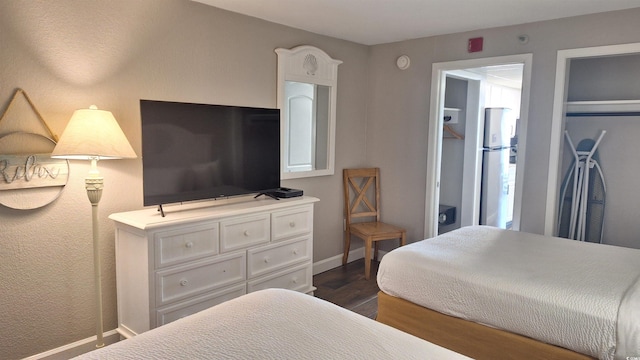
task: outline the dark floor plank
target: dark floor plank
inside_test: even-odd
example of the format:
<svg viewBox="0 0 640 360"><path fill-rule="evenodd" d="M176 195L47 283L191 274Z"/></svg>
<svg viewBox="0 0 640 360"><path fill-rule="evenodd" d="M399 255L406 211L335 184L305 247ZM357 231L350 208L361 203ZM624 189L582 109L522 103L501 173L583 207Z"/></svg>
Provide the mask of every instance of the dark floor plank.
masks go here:
<svg viewBox="0 0 640 360"><path fill-rule="evenodd" d="M379 263L372 260L371 269L371 276L370 280L365 280L364 275L364 260L360 259L347 264L313 276L313 282L317 289L314 293L316 297L323 299L360 314L371 318L375 318L377 311L377 293L379 289L377 285L376 278Z"/></svg>

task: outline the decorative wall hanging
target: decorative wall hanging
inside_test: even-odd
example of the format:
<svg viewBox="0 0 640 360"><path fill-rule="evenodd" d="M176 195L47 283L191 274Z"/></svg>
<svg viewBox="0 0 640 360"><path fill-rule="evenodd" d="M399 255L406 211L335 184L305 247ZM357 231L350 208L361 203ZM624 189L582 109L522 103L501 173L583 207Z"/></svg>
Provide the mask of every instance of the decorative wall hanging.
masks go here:
<svg viewBox="0 0 640 360"><path fill-rule="evenodd" d="M57 138L53 133L26 93L21 89L17 89L4 112L0 117L0 204L9 208L23 210L39 208L48 204L57 199L67 182L69 173L69 165L67 160L54 159L50 156L56 144ZM13 105L17 102L20 94L28 106L48 134L44 135L28 131L28 123L23 120L24 112L19 113L20 119L11 124L9 115ZM3 125L8 126L9 132L1 131Z"/></svg>

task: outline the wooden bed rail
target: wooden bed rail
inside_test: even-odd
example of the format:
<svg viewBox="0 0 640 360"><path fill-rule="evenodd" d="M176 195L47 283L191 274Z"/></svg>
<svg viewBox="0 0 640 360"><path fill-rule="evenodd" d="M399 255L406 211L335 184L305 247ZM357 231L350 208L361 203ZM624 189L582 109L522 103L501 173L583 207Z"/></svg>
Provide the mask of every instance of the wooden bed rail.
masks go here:
<svg viewBox="0 0 640 360"><path fill-rule="evenodd" d="M541 360L585 360L594 358L570 350L545 343L523 336L450 316L420 306L403 299L391 296L381 291L378 294L378 311L376 320L441 346L478 360L516 359Z"/></svg>

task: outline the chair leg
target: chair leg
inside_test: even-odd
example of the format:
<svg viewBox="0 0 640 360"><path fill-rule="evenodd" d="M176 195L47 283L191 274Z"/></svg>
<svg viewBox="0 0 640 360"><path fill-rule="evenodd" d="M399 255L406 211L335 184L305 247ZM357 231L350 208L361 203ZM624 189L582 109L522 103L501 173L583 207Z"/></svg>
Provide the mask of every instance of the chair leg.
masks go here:
<svg viewBox="0 0 640 360"><path fill-rule="evenodd" d="M342 261L342 265L346 265L350 248L350 232L347 230L345 233L345 238L344 251Z"/></svg>
<svg viewBox="0 0 640 360"><path fill-rule="evenodd" d="M373 257L374 261L378 261L378 258L379 242L374 242L374 255Z"/></svg>
<svg viewBox="0 0 640 360"><path fill-rule="evenodd" d="M369 280L370 278L371 264L372 241L370 239L366 239L365 242L365 280Z"/></svg>

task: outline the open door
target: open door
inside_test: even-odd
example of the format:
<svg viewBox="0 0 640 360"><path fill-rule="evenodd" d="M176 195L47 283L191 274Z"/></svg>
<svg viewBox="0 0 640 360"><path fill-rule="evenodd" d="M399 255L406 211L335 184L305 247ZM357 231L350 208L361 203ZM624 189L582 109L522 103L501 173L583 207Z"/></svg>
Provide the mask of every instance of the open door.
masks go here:
<svg viewBox="0 0 640 360"><path fill-rule="evenodd" d="M456 227L479 224L480 188L482 161L482 143L484 127L484 108L491 106L491 90L483 80L487 78L487 71L518 66L522 69L522 84L519 102L518 141L518 154L514 169L518 169L512 182L516 192L511 194L513 205L510 227L517 230L520 225L520 207L522 195L522 169L524 169L524 154L526 146L526 132L531 64L531 54L519 55L433 64L432 90L430 111L427 165L427 179L425 221L425 237L432 237L438 233L440 216L441 195L447 197L454 193L458 196ZM448 111L453 107L447 101L447 79L466 82L466 99L453 109L465 110L460 112L464 120L464 124L445 126L445 107ZM464 144L457 143L458 151L463 147L463 168L461 176L448 174L449 168L443 162L443 149L451 148L449 137L444 129L452 129L464 134ZM445 186L439 182L444 170L447 182ZM453 183L459 184L459 189L455 190L447 189Z"/></svg>

